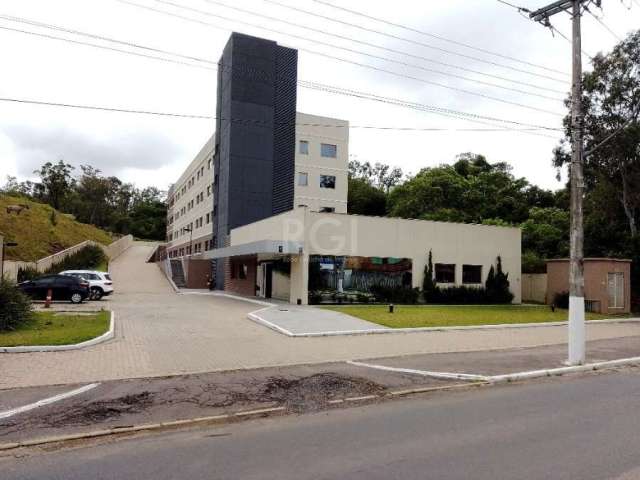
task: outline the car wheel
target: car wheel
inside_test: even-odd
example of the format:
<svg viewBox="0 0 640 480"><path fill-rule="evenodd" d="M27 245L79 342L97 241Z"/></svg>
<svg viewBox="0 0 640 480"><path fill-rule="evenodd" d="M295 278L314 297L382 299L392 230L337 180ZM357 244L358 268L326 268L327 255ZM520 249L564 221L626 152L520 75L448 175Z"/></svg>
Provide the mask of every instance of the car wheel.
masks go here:
<svg viewBox="0 0 640 480"><path fill-rule="evenodd" d="M77 304L82 303L83 298L81 294L77 292L76 292L72 294L70 299L72 303Z"/></svg>
<svg viewBox="0 0 640 480"><path fill-rule="evenodd" d="M92 300L99 300L101 299L103 295L103 291L99 288L95 287L91 289L90 298Z"/></svg>

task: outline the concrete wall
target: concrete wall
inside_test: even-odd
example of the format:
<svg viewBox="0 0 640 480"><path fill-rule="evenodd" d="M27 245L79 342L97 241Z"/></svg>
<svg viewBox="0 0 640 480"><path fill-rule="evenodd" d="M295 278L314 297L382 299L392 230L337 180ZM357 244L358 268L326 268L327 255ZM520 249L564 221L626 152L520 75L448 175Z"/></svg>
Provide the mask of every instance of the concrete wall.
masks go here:
<svg viewBox="0 0 640 480"><path fill-rule="evenodd" d="M231 245L237 245L252 242L258 240L297 241L299 242L304 241L305 217L308 209L298 208L294 210L275 216L241 227L231 230Z"/></svg>
<svg viewBox="0 0 640 480"><path fill-rule="evenodd" d="M546 303L547 283L547 274L522 274L522 301L525 302Z"/></svg>
<svg viewBox="0 0 640 480"><path fill-rule="evenodd" d="M304 254L292 257L291 297L292 302L299 298L305 303L307 298L308 255L368 256L407 258L412 259L412 281L414 287L422 287L423 273L429 250L433 250L433 263L452 263L456 265L456 285L462 285L462 268L464 264L482 265L482 281L486 280L490 267L495 264L497 255L502 257L503 269L508 275L515 303L521 303L521 231L517 228L361 216L353 215L316 213L304 208L233 230L231 235L232 245L248 243L262 239L304 242Z"/></svg>
<svg viewBox="0 0 640 480"><path fill-rule="evenodd" d="M290 297L290 276L277 271L273 271L272 276L272 298L287 301L289 301Z"/></svg>
<svg viewBox="0 0 640 480"><path fill-rule="evenodd" d="M433 255L433 263L451 263L456 265L456 285L462 285L462 268L464 264L482 265L482 278L484 282L491 266L495 264L497 255L502 257L503 270L508 273L515 304L521 302L521 231L517 228L386 218L351 215L323 214L308 211L305 232L305 252L311 255L338 255L412 258L413 287L421 287L424 269L430 249Z"/></svg>
<svg viewBox="0 0 640 480"><path fill-rule="evenodd" d="M134 240L132 235L126 235L115 241L104 248L103 249L111 261L116 258L120 255L132 245Z"/></svg>
<svg viewBox="0 0 640 480"><path fill-rule="evenodd" d="M600 301L600 313L630 313L631 294L630 273L631 261L620 259L608 259L584 259L585 290L585 300ZM547 273L548 277L547 288L547 302L552 303L556 294L569 291L569 261L565 259L553 260L547 262ZM624 277L624 308L613 308L609 306L608 279L608 273L622 273Z"/></svg>
<svg viewBox="0 0 640 480"><path fill-rule="evenodd" d="M133 236L127 235L106 246L96 242L88 240L34 262L12 261L4 261L4 277L12 281L17 281L18 272L20 269L31 268L35 269L39 272L44 272L53 266L59 263L67 257L90 245L100 247L111 261L115 259L133 244Z"/></svg>
<svg viewBox="0 0 640 480"><path fill-rule="evenodd" d="M295 206L307 205L312 211L318 211L323 207L335 208L335 213L347 213L347 201L348 187L347 183L349 154L348 149L349 134L348 121L298 113L297 118L296 141L296 169L295 192ZM320 175L330 175L336 177L336 185L335 189L320 188ZM336 158L321 157L321 145L324 143L337 146L337 154ZM308 185L304 186L300 185L298 179L299 173L306 173L308 178ZM300 146L301 141L308 141L308 154L301 153ZM327 125L336 125L328 128Z"/></svg>

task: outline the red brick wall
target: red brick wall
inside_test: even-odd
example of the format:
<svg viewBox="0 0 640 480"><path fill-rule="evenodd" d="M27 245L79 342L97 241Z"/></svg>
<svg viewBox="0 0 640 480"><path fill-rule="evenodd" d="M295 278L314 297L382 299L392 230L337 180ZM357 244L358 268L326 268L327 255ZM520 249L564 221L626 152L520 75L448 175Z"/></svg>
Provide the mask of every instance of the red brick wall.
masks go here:
<svg viewBox="0 0 640 480"><path fill-rule="evenodd" d="M246 296L256 296L257 272L257 259L254 255L247 257L238 257L225 260L225 285L224 290L233 293ZM243 264L247 265L247 278L243 279L239 278L237 265ZM236 268L236 273L235 278L232 278L231 272L234 267Z"/></svg>
<svg viewBox="0 0 640 480"><path fill-rule="evenodd" d="M210 260L197 260L191 259L186 262L188 263L186 271L186 280L187 288L200 289L204 289L208 288L207 281L207 277L211 275L212 272Z"/></svg>

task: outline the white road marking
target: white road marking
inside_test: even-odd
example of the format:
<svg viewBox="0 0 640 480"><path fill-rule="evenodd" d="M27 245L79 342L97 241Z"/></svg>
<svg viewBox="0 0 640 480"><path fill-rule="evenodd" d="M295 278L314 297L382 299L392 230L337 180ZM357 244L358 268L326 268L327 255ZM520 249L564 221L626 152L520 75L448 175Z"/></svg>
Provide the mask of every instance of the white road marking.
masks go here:
<svg viewBox="0 0 640 480"><path fill-rule="evenodd" d="M356 366L394 372L412 374L443 379L452 379L476 381L486 381L488 377L480 375L467 374L461 373L437 372L403 368L391 367L386 366L353 361L349 361L346 363Z"/></svg>
<svg viewBox="0 0 640 480"><path fill-rule="evenodd" d="M22 413L44 406L84 393L93 389L100 385L99 383L92 383L71 391L41 400L37 402L13 409L8 411L0 412L0 419L8 418L17 414Z"/></svg>

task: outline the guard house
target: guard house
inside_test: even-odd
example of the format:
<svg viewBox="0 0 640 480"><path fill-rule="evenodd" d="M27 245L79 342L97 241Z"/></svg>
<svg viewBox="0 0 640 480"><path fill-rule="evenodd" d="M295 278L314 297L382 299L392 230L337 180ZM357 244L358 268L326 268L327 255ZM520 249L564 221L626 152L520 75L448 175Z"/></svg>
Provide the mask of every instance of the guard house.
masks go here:
<svg viewBox="0 0 640 480"><path fill-rule="evenodd" d="M585 295L586 309L591 312L607 314L625 314L630 312L631 306L631 289L630 280L631 260L627 259L603 258L585 258L584 263ZM569 259L555 259L547 261L547 303L552 304L557 294L569 292Z"/></svg>

